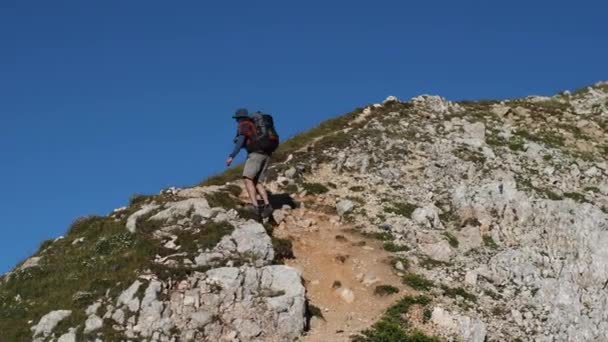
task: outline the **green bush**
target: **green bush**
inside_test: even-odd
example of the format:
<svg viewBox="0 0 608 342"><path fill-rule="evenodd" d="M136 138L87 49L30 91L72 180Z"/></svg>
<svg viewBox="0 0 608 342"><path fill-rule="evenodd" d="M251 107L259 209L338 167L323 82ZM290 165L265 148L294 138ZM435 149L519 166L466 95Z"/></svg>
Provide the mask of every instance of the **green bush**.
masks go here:
<svg viewBox="0 0 608 342"><path fill-rule="evenodd" d="M443 234L446 239L451 247L456 248L458 248L459 244L459 242L457 238L452 234L449 232L444 232Z"/></svg>
<svg viewBox="0 0 608 342"><path fill-rule="evenodd" d="M442 285L441 287L444 292L444 295L451 298L454 298L458 296L463 298L471 302L477 302L477 298L475 295L468 292L463 288L462 287L452 288Z"/></svg>
<svg viewBox="0 0 608 342"><path fill-rule="evenodd" d="M436 337L430 337L419 331L409 331L409 325L405 317L409 310L414 305L426 306L431 302L430 298L423 296L406 296L388 309L380 320L370 328L363 331L358 335L352 337L352 342L438 342L441 340Z"/></svg>
<svg viewBox="0 0 608 342"><path fill-rule="evenodd" d="M292 241L291 240L272 237L272 242L275 253L275 261L279 263L283 263L285 259L291 259L295 258L293 251Z"/></svg>
<svg viewBox="0 0 608 342"><path fill-rule="evenodd" d="M378 296L386 296L398 293L399 289L391 285L380 285L375 287L374 294Z"/></svg>
<svg viewBox="0 0 608 342"><path fill-rule="evenodd" d="M483 235L483 241L485 246L492 249L496 249L499 247L490 235Z"/></svg>
<svg viewBox="0 0 608 342"><path fill-rule="evenodd" d="M414 289L418 290L427 291L434 287L434 283L426 278L424 276L412 273L409 273L403 276L403 282Z"/></svg>
<svg viewBox="0 0 608 342"><path fill-rule="evenodd" d="M399 215L409 218L410 218L413 213L418 207L415 205L410 203L404 202L403 203L397 202L398 203L393 203L387 207L384 208L384 211L389 213L393 213Z"/></svg>
<svg viewBox="0 0 608 342"><path fill-rule="evenodd" d="M392 242L385 242L383 245L383 247L386 251L393 252L409 251L410 249L409 247L402 245L398 245Z"/></svg>
<svg viewBox="0 0 608 342"><path fill-rule="evenodd" d="M303 182L302 187L308 194L315 195L322 194L328 192L329 190L326 186L320 183L304 183Z"/></svg>

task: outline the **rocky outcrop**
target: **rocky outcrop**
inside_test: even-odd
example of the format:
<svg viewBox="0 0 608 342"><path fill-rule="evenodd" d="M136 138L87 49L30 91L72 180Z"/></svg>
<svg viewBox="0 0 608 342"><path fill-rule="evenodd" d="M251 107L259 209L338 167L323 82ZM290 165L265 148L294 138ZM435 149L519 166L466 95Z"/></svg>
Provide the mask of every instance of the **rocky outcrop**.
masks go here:
<svg viewBox="0 0 608 342"><path fill-rule="evenodd" d="M72 311L68 310L56 310L49 313L43 316L37 324L30 329L33 331L33 338L39 337L44 338L49 336L60 322L72 314Z"/></svg>

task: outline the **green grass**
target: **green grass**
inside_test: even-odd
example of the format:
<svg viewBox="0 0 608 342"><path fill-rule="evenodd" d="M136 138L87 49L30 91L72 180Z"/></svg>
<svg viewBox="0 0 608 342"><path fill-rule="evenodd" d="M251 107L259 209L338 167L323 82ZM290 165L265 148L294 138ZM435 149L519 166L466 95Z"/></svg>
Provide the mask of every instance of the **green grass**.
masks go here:
<svg viewBox="0 0 608 342"><path fill-rule="evenodd" d="M163 254L163 249L159 244L140 233L132 234L127 232L123 222L118 222L111 218L94 216L78 220L72 225L65 239L59 240L41 254L42 260L39 267L29 269L15 274L7 282L0 284L0 330L7 341L23 341L31 339L28 320L36 322L45 314L53 310L62 309L73 310L73 314L62 323L66 326L78 326L85 320L84 309L95 300L103 296L107 289L111 289L111 295L117 295L119 291L129 286L141 271L148 266L156 254ZM93 246L86 244L71 245L72 240L79 237L84 237L86 242L95 242ZM73 300L73 295L80 291L87 293ZM14 299L18 295L24 300L18 304Z"/></svg>
<svg viewBox="0 0 608 342"><path fill-rule="evenodd" d="M457 238L452 234L449 232L444 232L443 235L446 239L451 247L456 248L458 248L459 244L459 242Z"/></svg>
<svg viewBox="0 0 608 342"><path fill-rule="evenodd" d="M303 182L302 187L308 194L315 195L327 193L330 189L324 185L320 183L304 183Z"/></svg>
<svg viewBox="0 0 608 342"><path fill-rule="evenodd" d="M449 266L450 264L446 262L441 261L426 257L423 257L420 262L419 265L424 268L429 270L438 267Z"/></svg>
<svg viewBox="0 0 608 342"><path fill-rule="evenodd" d="M418 207L414 204L409 203L405 202L395 202L386 207L384 207L384 211L389 213L393 213L410 219L413 213Z"/></svg>
<svg viewBox="0 0 608 342"><path fill-rule="evenodd" d="M463 288L462 287L452 288L442 285L441 287L444 293L444 296L451 297L449 298L461 297L466 300L474 303L477 302L477 297L473 294L470 293Z"/></svg>
<svg viewBox="0 0 608 342"><path fill-rule="evenodd" d="M239 208L242 203L238 197L234 197L231 192L217 191L218 192L209 193L205 194L205 199L209 202L210 207L219 207L223 208L227 210Z"/></svg>
<svg viewBox="0 0 608 342"><path fill-rule="evenodd" d="M390 261L390 263L395 270L397 269L396 266L398 262L402 262L401 263L403 266L404 270L406 270L410 267L410 263L409 260L404 257L391 257L389 261Z"/></svg>
<svg viewBox="0 0 608 342"><path fill-rule="evenodd" d="M460 148L456 150L455 149L454 154L455 156L462 160L472 162L478 164L483 164L487 161L486 160L485 156L481 153L476 151L472 151L464 148Z"/></svg>
<svg viewBox="0 0 608 342"><path fill-rule="evenodd" d="M492 249L496 249L499 247L490 235L483 235L483 237L482 238L485 246Z"/></svg>
<svg viewBox="0 0 608 342"><path fill-rule="evenodd" d="M219 186L224 185L229 182L232 182L242 178L243 169L245 164L240 164L231 168L219 174L213 175L202 181L199 185L204 186L208 186L215 185Z"/></svg>
<svg viewBox="0 0 608 342"><path fill-rule="evenodd" d="M383 248L387 251L392 252L397 252L408 251L411 249L408 247L403 245L399 245L392 242L386 242L383 244Z"/></svg>
<svg viewBox="0 0 608 342"><path fill-rule="evenodd" d="M379 296L386 296L398 293L399 289L398 288L391 285L377 285L374 291L374 295Z"/></svg>
<svg viewBox="0 0 608 342"><path fill-rule="evenodd" d="M580 203L587 202L584 195L576 192L567 192L563 194L564 197L572 199L575 201Z"/></svg>
<svg viewBox="0 0 608 342"><path fill-rule="evenodd" d="M540 130L539 132L531 133L524 129L522 129L515 132L516 135L528 140L544 144L550 147L558 148L565 146L565 139L560 133L548 130Z"/></svg>
<svg viewBox="0 0 608 342"><path fill-rule="evenodd" d="M157 220L132 234L126 230L125 221L108 217L92 216L76 220L69 229L64 239L52 243L45 243L36 255L42 257L40 266L17 272L7 281L0 284L0 329L3 339L10 341L24 341L32 339L28 321L38 322L43 315L51 311L60 309L73 310L72 315L62 322L55 331L59 333L66 332L68 328L81 325L86 319L84 311L92 302L104 296L109 288L111 297L115 297L126 288L146 269L150 269L161 278L179 279L199 269L179 267L173 268L152 263L156 255L165 256L176 252L161 246L162 241L154 239L150 232L159 227ZM223 236L232 232L233 227L226 223L203 223L199 220L194 219L192 230L180 230L175 232L178 237L177 242L181 247L180 251L193 253L200 248L210 248L216 245ZM71 242L78 238L85 238L84 242L76 245ZM17 294L22 298L21 302L14 301ZM85 339L79 331L78 340ZM112 339L108 334L105 339Z"/></svg>
<svg viewBox="0 0 608 342"><path fill-rule="evenodd" d="M272 237L272 242L275 253L275 262L279 263L283 263L287 259L291 259L295 258L293 251L292 241L291 240L274 237Z"/></svg>
<svg viewBox="0 0 608 342"><path fill-rule="evenodd" d="M385 241L394 239L394 237L391 233L387 232L361 232L361 234L365 237L374 239L382 241Z"/></svg>
<svg viewBox="0 0 608 342"><path fill-rule="evenodd" d="M407 273L409 274L404 275L402 280L406 284L414 289L423 291L427 291L435 286L433 282L424 277L424 276L412 273Z"/></svg>
<svg viewBox="0 0 608 342"><path fill-rule="evenodd" d="M427 306L431 301L430 297L423 296L406 296L400 300L386 311L382 318L371 327L363 331L358 335L351 337L352 342L437 342L441 341L439 338L426 335L419 331L411 329L410 324L405 317L413 305Z"/></svg>
<svg viewBox="0 0 608 342"><path fill-rule="evenodd" d="M235 184L228 184L230 185L226 185L222 190L228 192L234 196L237 197L243 192L243 189L239 186Z"/></svg>

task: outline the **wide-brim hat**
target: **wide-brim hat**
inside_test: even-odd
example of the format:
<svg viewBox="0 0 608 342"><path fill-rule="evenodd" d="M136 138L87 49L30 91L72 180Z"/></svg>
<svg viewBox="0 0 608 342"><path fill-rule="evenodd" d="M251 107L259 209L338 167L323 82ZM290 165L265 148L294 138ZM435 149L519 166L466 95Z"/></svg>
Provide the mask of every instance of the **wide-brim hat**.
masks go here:
<svg viewBox="0 0 608 342"><path fill-rule="evenodd" d="M248 118L249 116L248 110L244 108L239 108L241 109L237 109L232 117L236 119L241 118Z"/></svg>

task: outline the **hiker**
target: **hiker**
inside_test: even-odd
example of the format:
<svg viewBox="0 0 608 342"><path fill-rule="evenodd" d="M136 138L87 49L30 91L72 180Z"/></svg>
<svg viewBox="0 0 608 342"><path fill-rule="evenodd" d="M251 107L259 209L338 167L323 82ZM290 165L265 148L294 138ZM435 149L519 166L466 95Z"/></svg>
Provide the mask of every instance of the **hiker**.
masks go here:
<svg viewBox="0 0 608 342"><path fill-rule="evenodd" d="M230 166L233 160L243 147L248 153L243 172L244 184L251 201L252 209L257 215L265 218L270 216L273 210L270 204L267 192L262 183L264 183L269 161L271 155L277 147L279 142L279 138L274 128L272 117L270 115L257 112L250 116L246 108L241 108L236 111L233 117L238 123L237 133L234 142L234 149L226 161L226 165ZM257 197L258 193L264 202L264 206L260 208Z"/></svg>

